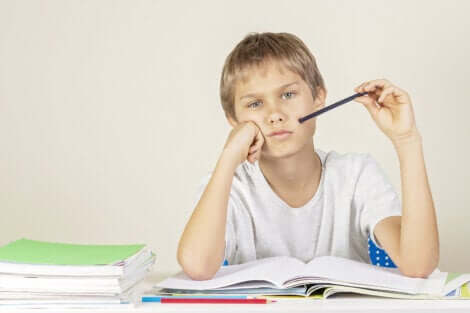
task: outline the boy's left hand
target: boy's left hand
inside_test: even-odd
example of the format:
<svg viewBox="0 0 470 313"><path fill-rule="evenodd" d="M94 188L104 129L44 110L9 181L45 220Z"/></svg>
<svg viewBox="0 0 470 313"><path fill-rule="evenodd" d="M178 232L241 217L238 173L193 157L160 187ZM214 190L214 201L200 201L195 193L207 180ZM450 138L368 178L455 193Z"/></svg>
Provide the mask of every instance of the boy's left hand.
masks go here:
<svg viewBox="0 0 470 313"><path fill-rule="evenodd" d="M369 92L364 96L356 98L355 101L364 104L377 125L394 144L399 144L400 142L415 138L418 134L415 121L411 100L407 92L395 86L387 80L383 79L379 79L363 83L354 89L357 93L364 92Z"/></svg>

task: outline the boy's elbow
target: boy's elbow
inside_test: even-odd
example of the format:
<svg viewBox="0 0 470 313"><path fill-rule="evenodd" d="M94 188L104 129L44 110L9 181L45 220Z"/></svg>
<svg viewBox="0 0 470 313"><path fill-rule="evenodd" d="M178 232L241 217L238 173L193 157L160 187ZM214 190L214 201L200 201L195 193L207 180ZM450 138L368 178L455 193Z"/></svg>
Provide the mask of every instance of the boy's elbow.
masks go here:
<svg viewBox="0 0 470 313"><path fill-rule="evenodd" d="M431 271L426 271L419 269L414 270L412 269L403 269L403 268L399 270L402 272L403 276L404 275L411 278L426 278L433 272Z"/></svg>
<svg viewBox="0 0 470 313"><path fill-rule="evenodd" d="M412 265L404 266L399 267L400 272L404 275L413 278L426 278L434 272L434 271L437 267L437 263L429 263L429 264L422 265L424 264L419 264L415 266Z"/></svg>
<svg viewBox="0 0 470 313"><path fill-rule="evenodd" d="M213 278L216 272L206 270L202 268L194 267L190 268L185 268L184 271L192 280L199 280L197 281L205 280L209 280Z"/></svg>
<svg viewBox="0 0 470 313"><path fill-rule="evenodd" d="M400 271L403 275L414 278L426 278L430 275L437 269L439 262L440 256L438 251L428 256L423 256L421 261L414 259L404 259L400 258L397 264Z"/></svg>
<svg viewBox="0 0 470 313"><path fill-rule="evenodd" d="M188 255L180 252L178 254L178 262L182 268L186 275L188 275L191 279L196 280L207 280L212 279L220 267L215 266L209 262L200 260L199 258L192 255Z"/></svg>

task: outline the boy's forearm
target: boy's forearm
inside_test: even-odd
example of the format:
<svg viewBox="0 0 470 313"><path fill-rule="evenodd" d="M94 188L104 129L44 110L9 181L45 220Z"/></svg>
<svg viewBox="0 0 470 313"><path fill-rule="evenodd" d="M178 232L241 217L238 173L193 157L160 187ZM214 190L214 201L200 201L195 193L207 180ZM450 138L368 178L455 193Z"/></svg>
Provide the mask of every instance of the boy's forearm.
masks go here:
<svg viewBox="0 0 470 313"><path fill-rule="evenodd" d="M184 271L194 279L208 279L212 277L220 267L223 261L225 246L225 236L227 208L230 191L234 173L237 165L230 154L223 152L218 161L210 180L185 228L178 247L178 260Z"/></svg>
<svg viewBox="0 0 470 313"><path fill-rule="evenodd" d="M424 159L421 135L416 130L416 135L402 141L394 143L400 163L403 214L401 225L400 248L400 266L406 271L414 273L421 272L426 275L433 271L437 266L439 261L439 240L437 223L435 210L431 192L428 181Z"/></svg>

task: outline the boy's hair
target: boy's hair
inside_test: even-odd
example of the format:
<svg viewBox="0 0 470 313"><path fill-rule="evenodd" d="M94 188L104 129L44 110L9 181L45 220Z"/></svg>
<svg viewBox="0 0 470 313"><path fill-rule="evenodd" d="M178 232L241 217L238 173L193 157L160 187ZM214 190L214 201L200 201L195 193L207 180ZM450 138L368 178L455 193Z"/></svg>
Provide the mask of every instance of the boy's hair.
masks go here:
<svg viewBox="0 0 470 313"><path fill-rule="evenodd" d="M309 85L313 98L316 98L318 88L324 89L324 82L322 77L316 64L315 58L303 42L297 36L287 33L274 33L267 32L263 33L250 33L240 42L235 47L227 57L223 68L220 83L220 95L223 109L226 115L236 120L234 104L234 88L238 80L245 78L246 70L253 66L258 66L267 61L271 60L283 62L286 67L297 74Z"/></svg>

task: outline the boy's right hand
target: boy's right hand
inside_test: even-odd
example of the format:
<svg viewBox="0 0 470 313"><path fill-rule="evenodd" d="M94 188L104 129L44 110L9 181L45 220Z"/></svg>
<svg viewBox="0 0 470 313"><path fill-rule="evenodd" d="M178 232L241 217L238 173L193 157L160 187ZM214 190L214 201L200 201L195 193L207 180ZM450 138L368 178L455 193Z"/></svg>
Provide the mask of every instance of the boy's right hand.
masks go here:
<svg viewBox="0 0 470 313"><path fill-rule="evenodd" d="M264 143L264 138L262 133L258 126L253 122L249 121L237 124L231 131L224 147L224 153L228 154L233 157L236 163L235 166L239 165L246 160L253 163L260 158L261 153L261 149Z"/></svg>

